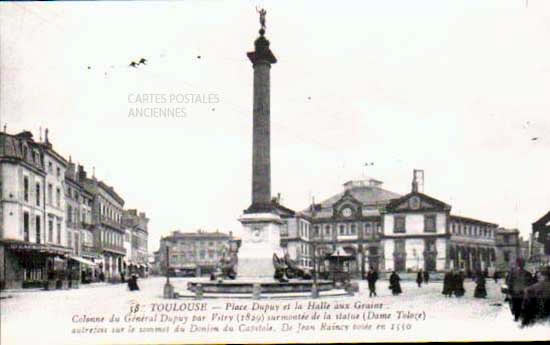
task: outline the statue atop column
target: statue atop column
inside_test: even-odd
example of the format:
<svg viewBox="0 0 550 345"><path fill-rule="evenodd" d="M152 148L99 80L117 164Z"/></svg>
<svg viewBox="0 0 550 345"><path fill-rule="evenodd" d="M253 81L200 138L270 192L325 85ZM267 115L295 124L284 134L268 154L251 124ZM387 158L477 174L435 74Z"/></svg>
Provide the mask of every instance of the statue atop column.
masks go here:
<svg viewBox="0 0 550 345"><path fill-rule="evenodd" d="M265 34L266 22L266 18L265 18L267 11L264 9L262 8L260 9L259 10L257 6L256 9L257 13L258 11L261 28L260 31L259 31L261 35L263 35Z"/></svg>

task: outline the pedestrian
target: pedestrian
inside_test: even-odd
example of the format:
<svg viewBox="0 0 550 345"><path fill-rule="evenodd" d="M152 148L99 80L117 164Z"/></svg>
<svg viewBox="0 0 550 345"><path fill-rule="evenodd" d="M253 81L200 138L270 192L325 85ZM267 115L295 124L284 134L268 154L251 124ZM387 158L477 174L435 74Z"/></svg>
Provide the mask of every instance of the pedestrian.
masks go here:
<svg viewBox="0 0 550 345"><path fill-rule="evenodd" d="M419 288L421 287L423 280L423 276L422 269L420 269L417 274L417 276L416 281Z"/></svg>
<svg viewBox="0 0 550 345"><path fill-rule="evenodd" d="M442 294L446 296L447 297L451 297L453 293L453 288L454 270L450 270L445 273L443 283L443 289Z"/></svg>
<svg viewBox="0 0 550 345"><path fill-rule="evenodd" d="M528 326L540 321L550 321L550 266L546 266L541 269L540 274L539 281L525 289L522 303L522 307L520 317L522 326Z"/></svg>
<svg viewBox="0 0 550 345"><path fill-rule="evenodd" d="M495 284L497 284L498 283L499 275L497 270L495 269L494 275L493 276Z"/></svg>
<svg viewBox="0 0 550 345"><path fill-rule="evenodd" d="M123 271L121 271L121 280L123 284L125 281L125 272Z"/></svg>
<svg viewBox="0 0 550 345"><path fill-rule="evenodd" d="M99 275L99 280L102 282L104 282L105 278L105 276L103 272L100 272Z"/></svg>
<svg viewBox="0 0 550 345"><path fill-rule="evenodd" d="M525 263L521 257L516 260L516 266L509 273L506 279L506 284L508 287L508 292L509 296L507 298L510 305L510 309L515 321L518 321L520 317L523 302L524 290L529 286L533 284L533 277L531 273L524 269Z"/></svg>
<svg viewBox="0 0 550 345"><path fill-rule="evenodd" d="M376 297L377 296L376 291L376 282L378 279L378 274L373 268L371 266L367 274L367 278L369 290L369 297L375 296Z"/></svg>
<svg viewBox="0 0 550 345"><path fill-rule="evenodd" d="M403 292L402 291L400 284L400 278L398 274L394 271L392 271L392 273L390 276L389 280L390 284L389 288L392 290L392 294L395 296Z"/></svg>
<svg viewBox="0 0 550 345"><path fill-rule="evenodd" d="M424 283L427 284L428 284L430 277L429 272L430 271L426 270L424 272Z"/></svg>
<svg viewBox="0 0 550 345"><path fill-rule="evenodd" d="M134 291L139 290L139 287L137 283L137 276L134 274L133 273L131 277L128 281L128 287L130 291Z"/></svg>
<svg viewBox="0 0 550 345"><path fill-rule="evenodd" d="M485 298L487 295L486 286L485 275L480 270L477 274L476 281L476 287L474 293L474 297L477 298Z"/></svg>
<svg viewBox="0 0 550 345"><path fill-rule="evenodd" d="M464 281L465 277L463 272L459 270L459 272L454 274L453 281L453 291L455 296L458 297L462 297L465 293L464 285Z"/></svg>

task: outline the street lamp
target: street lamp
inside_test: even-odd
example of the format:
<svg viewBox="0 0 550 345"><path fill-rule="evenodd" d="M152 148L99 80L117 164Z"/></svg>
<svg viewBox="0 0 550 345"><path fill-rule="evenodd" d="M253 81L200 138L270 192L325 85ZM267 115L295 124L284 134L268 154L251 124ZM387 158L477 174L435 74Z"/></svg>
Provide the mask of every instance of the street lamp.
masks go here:
<svg viewBox="0 0 550 345"><path fill-rule="evenodd" d="M163 295L164 298L169 299L173 298L174 294L174 289L172 285L170 284L169 275L169 247L167 243L166 248L166 282L164 286Z"/></svg>

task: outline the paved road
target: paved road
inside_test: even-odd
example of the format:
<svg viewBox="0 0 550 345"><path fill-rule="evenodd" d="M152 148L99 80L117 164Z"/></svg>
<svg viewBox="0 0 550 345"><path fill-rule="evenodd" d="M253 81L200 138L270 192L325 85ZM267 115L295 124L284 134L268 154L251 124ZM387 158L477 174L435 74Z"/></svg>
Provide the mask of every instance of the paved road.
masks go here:
<svg viewBox="0 0 550 345"><path fill-rule="evenodd" d="M11 344L16 338L18 343L76 343L98 344L103 343L138 343L204 340L199 332L174 340L174 334L159 335L155 334L145 338L139 337L130 342L128 335L71 335L71 327L79 325L72 323L73 318L102 316L108 319L114 314L121 315L128 313L130 306L138 302L145 305L168 302L162 298L162 290L165 278L154 277L139 280L140 291L129 292L125 284L96 286L73 290L41 291L23 292L11 291L2 293L3 297L12 296L1 300L1 344ZM489 295L487 299L473 299L474 284L470 281L465 282L466 294L463 298L446 298L441 294L442 282L433 282L418 288L414 282L402 282L403 294L397 297L391 296L387 281L380 281L377 285L379 297L369 298L366 282L360 282L360 293L352 297L337 297L324 299L332 303L340 301L352 304L356 302L370 302L383 304L385 311L391 312L402 311L425 312L427 321L414 324L415 330L407 332L390 332L385 334L371 333L367 340L433 340L512 339L520 340L537 339L549 339L550 325L540 325L526 329L521 329L514 323L497 285L492 281L488 281L487 288ZM276 342L286 340L293 341L341 341L346 340L345 336L357 337L349 332L339 336L316 338L320 334L314 331L310 336L297 338L290 336L273 338L248 338ZM208 307L217 310L224 310L227 300L207 300ZM188 278L171 278L177 292L185 289ZM215 341L228 341L227 335L217 338L209 333L208 340ZM285 300L275 300L268 303L281 306L289 302ZM251 305L252 301L246 300L237 302ZM244 340L237 334L230 339ZM178 299L177 303L189 302Z"/></svg>

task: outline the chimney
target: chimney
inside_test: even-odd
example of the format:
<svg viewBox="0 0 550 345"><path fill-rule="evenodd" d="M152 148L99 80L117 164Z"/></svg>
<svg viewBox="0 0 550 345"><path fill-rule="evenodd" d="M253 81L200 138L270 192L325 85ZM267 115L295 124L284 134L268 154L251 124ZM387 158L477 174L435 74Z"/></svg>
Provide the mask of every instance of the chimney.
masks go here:
<svg viewBox="0 0 550 345"><path fill-rule="evenodd" d="M87 177L86 171L84 169L82 165L78 165L78 180L80 181L84 181Z"/></svg>
<svg viewBox="0 0 550 345"><path fill-rule="evenodd" d="M423 193L424 191L424 170L418 169L414 169L413 171L412 192L415 193Z"/></svg>

